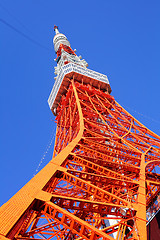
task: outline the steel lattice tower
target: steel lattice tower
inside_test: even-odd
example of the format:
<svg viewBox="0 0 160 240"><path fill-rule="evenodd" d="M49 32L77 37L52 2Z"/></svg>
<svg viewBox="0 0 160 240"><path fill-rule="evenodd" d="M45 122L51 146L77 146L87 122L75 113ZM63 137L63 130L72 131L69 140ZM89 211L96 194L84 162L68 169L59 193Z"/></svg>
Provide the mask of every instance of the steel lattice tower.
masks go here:
<svg viewBox="0 0 160 240"><path fill-rule="evenodd" d="M55 144L53 157L51 161L17 193L6 203L0 209L0 235L2 239L23 239L28 240L37 239L63 239L92 240L100 239L111 240L115 239L120 240L132 239L137 240L147 240L146 223L148 218L154 210L159 207L160 177L158 170L160 159L160 137L148 129L121 107L110 94L111 91L107 76L88 69L86 61L77 56L70 46L69 42L64 34L59 33L58 29L55 25L54 47L57 54L55 71L57 77L48 101L52 111L56 116L57 127Z"/></svg>

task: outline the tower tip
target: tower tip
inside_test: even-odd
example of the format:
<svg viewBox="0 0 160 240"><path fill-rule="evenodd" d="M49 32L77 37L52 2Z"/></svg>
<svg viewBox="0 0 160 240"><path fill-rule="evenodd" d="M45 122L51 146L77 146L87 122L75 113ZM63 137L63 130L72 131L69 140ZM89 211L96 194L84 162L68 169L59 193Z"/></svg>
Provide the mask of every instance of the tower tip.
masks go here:
<svg viewBox="0 0 160 240"><path fill-rule="evenodd" d="M54 30L57 35L59 33L58 26L54 25Z"/></svg>
<svg viewBox="0 0 160 240"><path fill-rule="evenodd" d="M56 28L57 30L58 28L58 26L54 25L54 32Z"/></svg>

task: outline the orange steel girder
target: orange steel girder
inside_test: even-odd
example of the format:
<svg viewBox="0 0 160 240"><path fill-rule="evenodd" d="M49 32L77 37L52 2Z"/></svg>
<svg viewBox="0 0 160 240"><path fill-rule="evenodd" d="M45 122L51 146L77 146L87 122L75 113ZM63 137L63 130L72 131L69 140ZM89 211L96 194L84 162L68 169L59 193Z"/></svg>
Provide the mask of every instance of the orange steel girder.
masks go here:
<svg viewBox="0 0 160 240"><path fill-rule="evenodd" d="M66 239L89 240L100 239L111 240L115 239L120 240L132 239L137 240L147 240L146 223L148 218L153 212L159 208L160 178L158 171L160 159L160 137L145 127L119 105L109 93L104 92L89 85L77 82L73 76L68 89L66 95L62 96L61 101L57 109L57 118L56 116L57 128L53 159L15 195L6 203L0 209L0 235L2 239Z"/></svg>

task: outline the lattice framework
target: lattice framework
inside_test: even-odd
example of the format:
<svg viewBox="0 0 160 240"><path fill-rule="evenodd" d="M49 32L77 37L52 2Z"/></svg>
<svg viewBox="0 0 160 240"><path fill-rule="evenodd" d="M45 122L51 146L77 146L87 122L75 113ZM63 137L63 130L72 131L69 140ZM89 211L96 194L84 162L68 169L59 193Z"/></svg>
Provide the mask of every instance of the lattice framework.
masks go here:
<svg viewBox="0 0 160 240"><path fill-rule="evenodd" d="M143 240L147 239L146 228L146 212L149 217L153 210L159 207L160 177L158 170L160 159L160 137L148 129L139 122L117 103L113 97L108 93L83 83L83 78L80 84L73 75L73 79L68 79L70 84L66 94L62 96L61 101L57 109L57 127L55 144L53 158L37 175L0 209L0 214L2 221L0 225L0 233L4 236L11 239L75 239L79 240L83 239L90 240L95 239L118 240L128 239ZM110 222L110 226L106 223Z"/></svg>

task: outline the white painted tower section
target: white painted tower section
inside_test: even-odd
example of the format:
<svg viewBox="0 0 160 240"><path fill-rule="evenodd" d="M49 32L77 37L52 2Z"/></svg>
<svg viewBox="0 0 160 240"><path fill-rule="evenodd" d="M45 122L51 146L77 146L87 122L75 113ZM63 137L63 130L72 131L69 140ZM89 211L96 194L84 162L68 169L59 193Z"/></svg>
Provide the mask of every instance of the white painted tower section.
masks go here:
<svg viewBox="0 0 160 240"><path fill-rule="evenodd" d="M103 74L94 71L87 68L88 67L88 63L80 56L78 57L72 49L70 43L67 38L64 34L60 33L57 26L54 27L55 33L55 37L54 35L53 41L54 49L58 57L54 60L58 63L56 67L54 67L55 71L55 75L58 75L54 78L55 82L52 90L48 100L48 103L52 111L56 116L56 109L60 100L62 95L66 92L66 90L68 87L69 83L68 78L72 80L73 73L77 80L81 82L82 80L82 76L84 76L83 81L83 83L88 84L92 81L92 86L97 88L99 87L104 90L108 89L109 83L107 76Z"/></svg>

